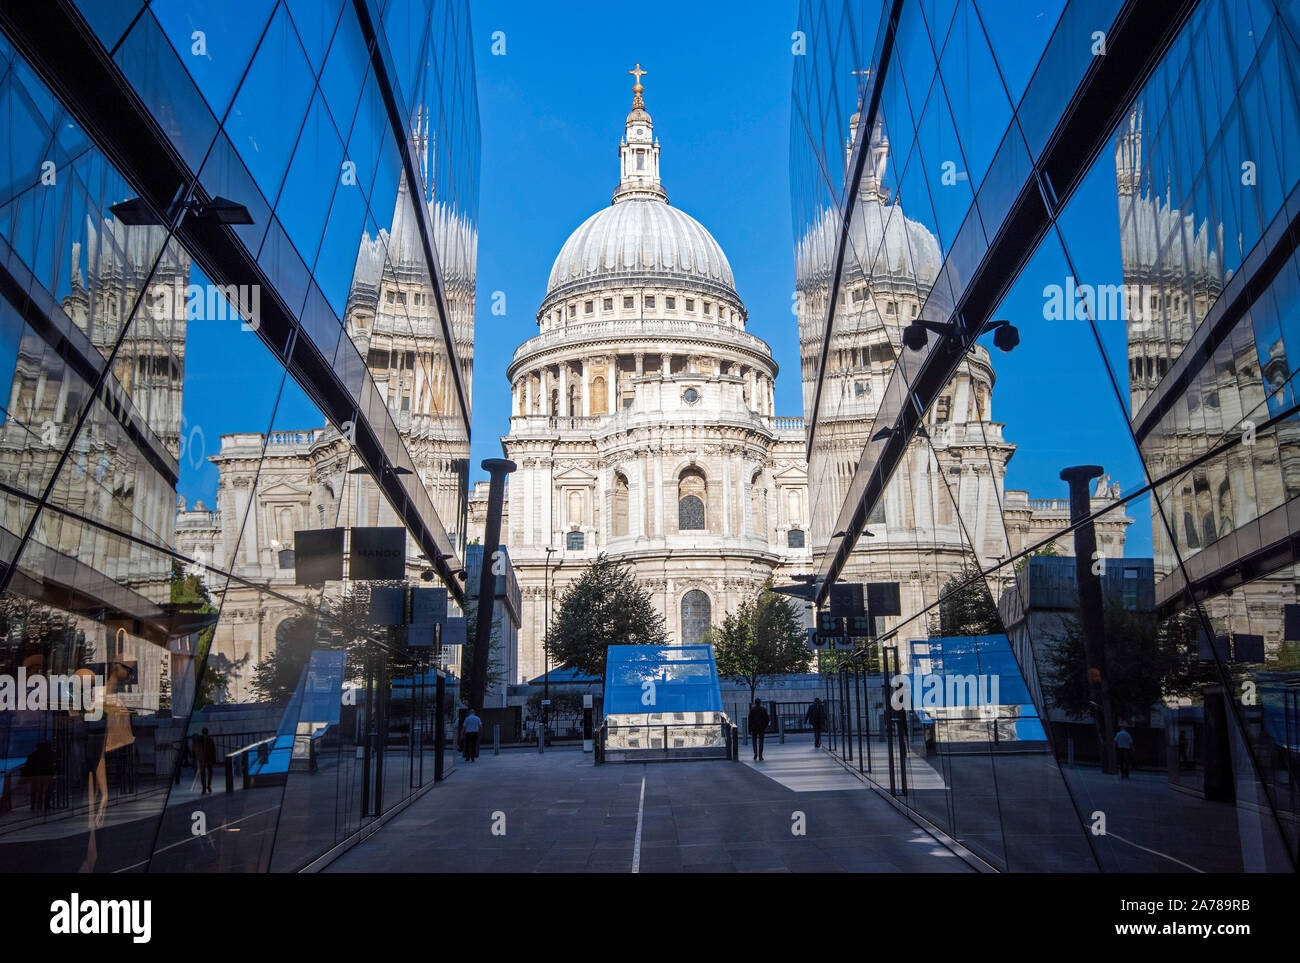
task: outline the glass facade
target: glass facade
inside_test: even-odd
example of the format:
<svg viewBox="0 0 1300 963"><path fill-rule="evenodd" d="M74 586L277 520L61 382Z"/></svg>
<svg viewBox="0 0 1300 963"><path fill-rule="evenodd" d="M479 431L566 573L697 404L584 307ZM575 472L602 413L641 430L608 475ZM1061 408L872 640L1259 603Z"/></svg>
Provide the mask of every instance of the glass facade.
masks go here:
<svg viewBox="0 0 1300 963"><path fill-rule="evenodd" d="M350 576L310 580L298 570L304 533L379 526L404 531L405 577L444 588L455 613L463 588L474 308L479 134L468 4L456 1L85 3L7 12L0 22L0 93L6 124L0 188L0 371L9 373L0 427L0 863L3 871L292 871L303 867L454 767L453 700L444 658L376 621L367 582Z"/></svg>
<svg viewBox="0 0 1300 963"><path fill-rule="evenodd" d="M1287 4L1056 2L1034 8L991 0L873 4L844 0L804 0L798 17L807 52L794 58L791 179L802 378L807 426L816 602L825 605L834 582L898 582L901 611L855 623L853 647L822 655L835 752L924 820L1000 871L1295 871L1300 840L1300 649L1296 405L1289 354L1297 345L1300 64L1295 13Z"/></svg>

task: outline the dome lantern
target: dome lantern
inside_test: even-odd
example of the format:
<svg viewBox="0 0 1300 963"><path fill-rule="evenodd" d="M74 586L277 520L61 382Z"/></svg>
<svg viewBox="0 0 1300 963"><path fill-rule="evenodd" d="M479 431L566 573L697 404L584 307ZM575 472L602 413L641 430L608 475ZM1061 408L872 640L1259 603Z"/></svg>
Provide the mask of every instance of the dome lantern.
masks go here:
<svg viewBox="0 0 1300 963"><path fill-rule="evenodd" d="M654 138L652 119L646 110L642 96L644 88L640 81L647 72L637 63L635 69L627 72L635 77L633 106L626 119L624 137L620 143L620 183L613 196L613 204L630 199L648 199L667 203L667 196L661 184L659 173L659 144Z"/></svg>

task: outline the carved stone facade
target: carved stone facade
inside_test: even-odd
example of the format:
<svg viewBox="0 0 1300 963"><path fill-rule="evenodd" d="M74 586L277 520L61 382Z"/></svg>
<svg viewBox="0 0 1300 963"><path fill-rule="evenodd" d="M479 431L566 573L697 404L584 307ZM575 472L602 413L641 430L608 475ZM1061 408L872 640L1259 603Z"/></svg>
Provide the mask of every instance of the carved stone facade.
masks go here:
<svg viewBox="0 0 1300 963"><path fill-rule="evenodd" d="M833 448L843 456L814 462L828 488L811 501L803 418L777 416L772 399L777 366L766 343L745 331L747 316L724 253L704 227L670 205L659 177L660 147L649 115L639 101L629 113L619 151L621 179L611 205L589 218L567 239L556 260L537 316L540 333L517 348L508 371L512 394L511 428L502 445L519 469L510 477L503 529L524 593L519 662L523 680L544 673L544 629L565 587L601 552L628 563L658 605L674 642L692 642L772 577L783 584L811 571L815 503L838 506L856 467L895 357L881 319L837 326L826 390L841 393ZM922 441L892 484L869 551L860 546L847 578L902 581L905 611L918 611L964 563L968 535L983 559L1031 545L1062 506L1028 500L1027 493L1002 491L1006 464L1015 450L991 419L992 364L980 348L942 402L929 427L939 458ZM825 317L814 278L800 290L801 334ZM470 538L482 531L487 495L485 482L470 496ZM1130 518L1117 512L1100 537L1119 555ZM939 250L923 226L909 221L911 249ZM804 365L814 375L821 339L804 337ZM888 323L911 320L910 302L894 301ZM1004 535L997 506L1003 498L1017 512ZM963 532L961 519L983 518L989 531ZM959 491L961 513L954 512L944 477ZM918 278L897 289L918 292ZM863 294L848 302L860 306L873 300Z"/></svg>

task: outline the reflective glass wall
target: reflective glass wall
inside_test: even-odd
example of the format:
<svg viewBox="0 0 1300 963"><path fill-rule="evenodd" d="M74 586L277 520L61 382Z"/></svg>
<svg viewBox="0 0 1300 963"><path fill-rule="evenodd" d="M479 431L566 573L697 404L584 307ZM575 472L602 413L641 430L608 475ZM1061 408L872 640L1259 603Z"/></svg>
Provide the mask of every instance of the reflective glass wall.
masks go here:
<svg viewBox="0 0 1300 963"><path fill-rule="evenodd" d="M961 0L941 3L803 2L799 15L807 52L795 58L791 155L799 318L816 559L823 595L829 582L898 582L901 611L864 622L853 648L823 657L839 756L992 866L1002 870L1295 871L1300 721L1291 695L1300 681L1293 549L1300 513L1291 485L1296 409L1287 352L1295 310L1300 57L1293 11L1270 4L1062 2L1035 5Z"/></svg>
<svg viewBox="0 0 1300 963"><path fill-rule="evenodd" d="M0 100L7 120L0 191L0 372L7 372L0 438L0 867L7 871L296 871L454 766L454 751L440 751L456 715L437 653L416 647L370 612L371 581L351 567L315 579L299 567L303 535L379 525L405 531L404 583L443 585L456 612L464 550L477 215L478 119L468 9L464 3L244 3L66 4L32 17L17 11L0 22Z"/></svg>

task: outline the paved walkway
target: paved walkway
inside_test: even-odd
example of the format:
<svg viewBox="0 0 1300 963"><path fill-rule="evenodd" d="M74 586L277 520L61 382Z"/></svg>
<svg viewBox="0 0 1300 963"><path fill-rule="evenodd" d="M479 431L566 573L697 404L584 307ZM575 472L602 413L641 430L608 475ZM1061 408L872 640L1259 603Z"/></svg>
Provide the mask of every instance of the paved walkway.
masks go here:
<svg viewBox="0 0 1300 963"><path fill-rule="evenodd" d="M334 862L328 871L467 872L580 872L785 871L808 872L965 872L969 867L806 741L773 744L765 750L765 763L750 763L742 745L743 765L721 761L592 765L592 755L573 750L509 751L465 765L371 837Z"/></svg>

